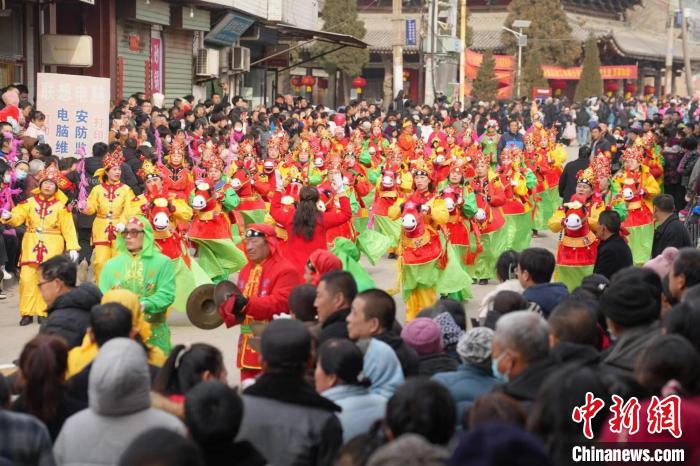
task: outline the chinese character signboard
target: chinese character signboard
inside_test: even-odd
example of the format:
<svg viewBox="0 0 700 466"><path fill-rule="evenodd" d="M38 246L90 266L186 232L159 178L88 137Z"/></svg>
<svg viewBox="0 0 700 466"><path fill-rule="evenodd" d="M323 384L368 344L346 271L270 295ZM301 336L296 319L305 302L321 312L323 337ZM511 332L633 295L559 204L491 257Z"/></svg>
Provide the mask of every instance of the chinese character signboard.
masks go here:
<svg viewBox="0 0 700 466"><path fill-rule="evenodd" d="M161 38L151 38L151 52L150 56L151 62L151 93L163 93L162 77L163 75L162 50L162 42Z"/></svg>
<svg viewBox="0 0 700 466"><path fill-rule="evenodd" d="M76 156L78 148L82 145L88 154L94 142L107 142L109 127L110 91L110 79L85 76L50 73L37 73L37 106L46 114L46 126L47 142L52 146L54 155L60 158Z"/></svg>
<svg viewBox="0 0 700 466"><path fill-rule="evenodd" d="M417 46L416 25L416 19L407 19L406 22L406 32L405 30L406 44L408 46Z"/></svg>
<svg viewBox="0 0 700 466"><path fill-rule="evenodd" d="M618 66L601 66L600 69L601 76L603 80L611 80L624 79L633 80L637 79L638 68L637 65L620 65ZM543 72L546 79L575 80L579 80L582 71L582 67L562 68L554 66L542 65Z"/></svg>

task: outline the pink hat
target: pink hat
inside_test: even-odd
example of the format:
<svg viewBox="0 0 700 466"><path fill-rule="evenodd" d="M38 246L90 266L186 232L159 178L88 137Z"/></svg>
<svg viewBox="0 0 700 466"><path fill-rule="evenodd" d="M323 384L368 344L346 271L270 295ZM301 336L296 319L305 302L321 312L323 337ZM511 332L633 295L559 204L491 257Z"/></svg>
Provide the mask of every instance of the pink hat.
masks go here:
<svg viewBox="0 0 700 466"><path fill-rule="evenodd" d="M644 264L644 267L652 270L663 280L669 273L673 263L679 254L679 250L674 247L668 247L663 250L662 254L650 260Z"/></svg>
<svg viewBox="0 0 700 466"><path fill-rule="evenodd" d="M442 333L439 324L429 318L417 318L406 324L401 333L402 338L408 346L412 347L417 352L419 356L438 353L443 350Z"/></svg>

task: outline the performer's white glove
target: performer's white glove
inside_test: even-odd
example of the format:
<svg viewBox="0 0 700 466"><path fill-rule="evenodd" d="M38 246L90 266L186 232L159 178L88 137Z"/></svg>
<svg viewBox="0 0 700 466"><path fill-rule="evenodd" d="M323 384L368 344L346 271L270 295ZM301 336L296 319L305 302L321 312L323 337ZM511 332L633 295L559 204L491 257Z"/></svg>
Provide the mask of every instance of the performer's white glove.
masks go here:
<svg viewBox="0 0 700 466"><path fill-rule="evenodd" d="M430 212L430 206L426 204L423 204L421 207L422 212L426 213L426 214Z"/></svg>
<svg viewBox="0 0 700 466"><path fill-rule="evenodd" d="M126 225L124 223L120 222L115 226L117 232L121 233L126 229Z"/></svg>
<svg viewBox="0 0 700 466"><path fill-rule="evenodd" d="M6 220L10 219L12 215L10 211L8 210L3 210L0 216L3 219L1 220Z"/></svg>
<svg viewBox="0 0 700 466"><path fill-rule="evenodd" d="M79 259L79 255L78 251L74 250L69 250L68 253L69 257L72 262L77 263Z"/></svg>
<svg viewBox="0 0 700 466"><path fill-rule="evenodd" d="M274 314L273 316L273 320L284 319L292 319L292 318L291 314L283 313L279 313L281 314Z"/></svg>
<svg viewBox="0 0 700 466"><path fill-rule="evenodd" d="M475 217L477 221L482 221L486 219L486 213L484 209L478 207Z"/></svg>

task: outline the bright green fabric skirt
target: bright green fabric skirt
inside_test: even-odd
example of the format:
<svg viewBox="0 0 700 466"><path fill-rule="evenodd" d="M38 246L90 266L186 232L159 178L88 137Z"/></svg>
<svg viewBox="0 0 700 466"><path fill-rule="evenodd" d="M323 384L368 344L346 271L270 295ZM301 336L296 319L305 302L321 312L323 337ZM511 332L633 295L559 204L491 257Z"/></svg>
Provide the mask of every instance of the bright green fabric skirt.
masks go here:
<svg viewBox="0 0 700 466"><path fill-rule="evenodd" d="M654 232L654 226L652 222L650 224L632 227L626 227L629 232L629 236L627 236L628 244L632 252L633 258L633 262L635 266L643 266L651 257Z"/></svg>
<svg viewBox="0 0 700 466"><path fill-rule="evenodd" d="M356 240L357 247L361 253L363 253L373 265L384 255L391 246L391 239L384 235L374 230L367 229L359 234Z"/></svg>
<svg viewBox="0 0 700 466"><path fill-rule="evenodd" d="M390 242L389 247L393 248L397 247L401 232L401 228L400 219L392 220L386 216L374 215L374 230L382 234L388 238Z"/></svg>
<svg viewBox="0 0 700 466"><path fill-rule="evenodd" d="M228 278L232 273L238 272L247 262L246 254L235 246L232 240L228 239L210 239L202 240L194 238L190 240L197 245L198 257L199 265L215 283Z"/></svg>
<svg viewBox="0 0 700 466"><path fill-rule="evenodd" d="M344 270L348 271L353 277L357 285L358 291L364 291L368 289L376 288L375 282L367 271L363 268L359 262L360 256L360 251L356 245L348 239L343 237L339 237L334 239L333 247L329 250L341 260Z"/></svg>
<svg viewBox="0 0 700 466"><path fill-rule="evenodd" d="M212 283L211 279L194 258L189 259L191 266L188 268L183 258L178 258L172 261L175 268L175 277L176 289L175 298L170 309L181 312L185 312L187 300L191 292L197 287L203 284Z"/></svg>
<svg viewBox="0 0 700 466"><path fill-rule="evenodd" d="M532 231L533 225L531 212L527 212L520 214L511 214L505 215L505 225L503 228L506 232L506 249L513 249L517 251L521 251L529 247L532 235Z"/></svg>
<svg viewBox="0 0 700 466"><path fill-rule="evenodd" d="M257 210L243 210L239 211L244 220L246 227L251 224L255 224L264 223L265 217L267 213L266 210L259 209Z"/></svg>
<svg viewBox="0 0 700 466"><path fill-rule="evenodd" d="M503 227L495 231L481 235L481 241L483 250L477 257L474 265L466 267L473 278L480 279L492 279L496 278L496 262L501 253L507 250L507 233L505 225ZM472 243L476 242L472 234Z"/></svg>
<svg viewBox="0 0 700 466"><path fill-rule="evenodd" d="M553 281L564 283L570 292L579 287L583 278L593 273L594 265L586 266L572 266L556 265L554 279Z"/></svg>
<svg viewBox="0 0 700 466"><path fill-rule="evenodd" d="M533 228L537 230L548 230L548 221L561 204L561 198L559 197L558 188L554 188L548 189L538 194L539 199L535 212Z"/></svg>
<svg viewBox="0 0 700 466"><path fill-rule="evenodd" d="M410 265L402 264L402 288L404 300L408 299L412 291L419 288L434 288L439 295L459 294L463 301L472 297L471 284L471 278L468 272L461 266L459 256L452 245L447 245L447 264L443 270L438 267L439 259L417 265ZM442 244L445 248L445 240L441 237Z"/></svg>

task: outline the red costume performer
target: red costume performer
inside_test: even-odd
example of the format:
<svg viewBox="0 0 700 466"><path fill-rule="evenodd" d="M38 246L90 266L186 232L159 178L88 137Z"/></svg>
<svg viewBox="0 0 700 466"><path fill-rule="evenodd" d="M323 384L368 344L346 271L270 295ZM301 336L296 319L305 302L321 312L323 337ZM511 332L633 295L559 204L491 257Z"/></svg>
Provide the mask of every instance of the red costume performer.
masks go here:
<svg viewBox="0 0 700 466"><path fill-rule="evenodd" d="M185 164L184 146L176 141L174 141L171 146L167 163L160 167L163 174L164 185L167 192L187 202L190 194L195 188L192 174Z"/></svg>
<svg viewBox="0 0 700 466"><path fill-rule="evenodd" d="M315 249L327 249L326 235L328 229L336 227L351 220L352 214L349 200L346 195L339 196L340 212L317 212L316 222L312 239L307 239L302 235L294 232L293 224L296 208L282 205L282 193L276 192L272 199L270 209L270 216L287 231L288 237L285 249L285 255L292 263L300 274L302 275L309 256ZM300 194L300 202L305 202L304 198Z"/></svg>
<svg viewBox="0 0 700 466"><path fill-rule="evenodd" d="M303 283L302 276L291 263L280 253L274 227L266 224L251 224L246 233L246 241L255 238L264 238L269 249L269 255L258 262L249 261L239 273L237 284L243 295L233 295L222 304L219 310L227 327L242 324L238 348L237 365L241 372L241 381L258 376L262 366L259 353L252 347L260 342L260 336L253 327L263 327L270 322L275 314L289 313L288 298L293 288ZM256 344L251 340L257 340Z"/></svg>

